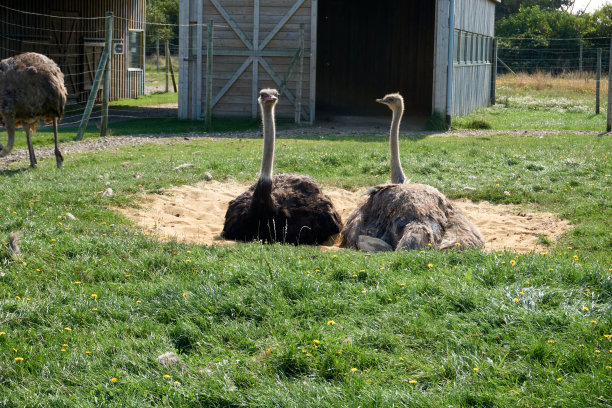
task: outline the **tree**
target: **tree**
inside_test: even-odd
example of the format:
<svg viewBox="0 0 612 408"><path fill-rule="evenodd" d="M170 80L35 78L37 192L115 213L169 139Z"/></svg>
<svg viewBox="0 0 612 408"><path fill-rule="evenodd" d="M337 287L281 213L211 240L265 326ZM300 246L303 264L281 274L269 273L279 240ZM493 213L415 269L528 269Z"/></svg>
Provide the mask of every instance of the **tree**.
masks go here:
<svg viewBox="0 0 612 408"><path fill-rule="evenodd" d="M558 10L562 9L570 12L574 6L575 0L502 0L502 2L496 5L496 21L503 19L518 13L522 7L532 7L536 6L543 10Z"/></svg>
<svg viewBox="0 0 612 408"><path fill-rule="evenodd" d="M147 35L149 43L153 43L157 38L159 36L160 41L170 41L178 37L178 19L179 9L178 0L147 0Z"/></svg>

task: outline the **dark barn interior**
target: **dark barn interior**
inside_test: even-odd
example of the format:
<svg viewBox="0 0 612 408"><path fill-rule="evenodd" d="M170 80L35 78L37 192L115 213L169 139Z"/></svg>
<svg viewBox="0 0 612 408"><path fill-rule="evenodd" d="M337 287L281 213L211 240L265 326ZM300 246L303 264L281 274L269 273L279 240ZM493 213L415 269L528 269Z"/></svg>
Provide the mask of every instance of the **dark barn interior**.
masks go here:
<svg viewBox="0 0 612 408"><path fill-rule="evenodd" d="M382 0L376 3L369 0L320 0L318 8L317 71L316 105L318 118L337 115L380 116L390 113L385 106L375 103L375 99L387 93L399 91L404 96L407 117L429 117L432 112L432 104L435 22L435 1L407 0Z"/></svg>

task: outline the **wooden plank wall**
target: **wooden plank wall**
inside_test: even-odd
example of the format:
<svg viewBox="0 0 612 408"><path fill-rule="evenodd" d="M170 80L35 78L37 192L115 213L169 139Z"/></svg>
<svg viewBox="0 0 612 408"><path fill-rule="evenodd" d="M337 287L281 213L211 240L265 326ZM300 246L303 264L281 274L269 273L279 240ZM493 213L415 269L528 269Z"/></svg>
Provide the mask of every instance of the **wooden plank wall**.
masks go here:
<svg viewBox="0 0 612 408"><path fill-rule="evenodd" d="M453 69L453 77L452 96L453 104L452 115L465 115L477 109L488 106L490 102L490 86L492 67L492 63L462 64L455 63ZM496 1L488 0L455 0L455 28L477 34L494 37L494 18Z"/></svg>
<svg viewBox="0 0 612 408"><path fill-rule="evenodd" d="M215 52L213 60L213 99L241 68L245 68L243 72L213 108L213 115L247 117L252 115L256 102L253 90L267 87L280 88L260 62L254 71L252 63L244 65L249 57L248 48L245 42L253 44L255 12L253 0L223 0L219 2L244 34L244 41L237 34L215 6L211 0L202 0L202 26L196 26L195 30L202 30L203 49L196 49L195 53L202 53L201 83L205 84L206 51L207 37L206 25L209 19L214 21L213 48ZM302 106L307 113L310 109L310 98L311 0L305 0L287 22L264 48L262 52L277 52L294 53L298 50L300 24L304 24L305 50L302 101ZM267 0L259 2L259 26L257 44L261 44L297 0ZM180 117L197 118L197 112L193 113L193 107L199 103L202 118L205 111L205 89L200 92L201 97L198 102L193 100L194 89L189 90L189 95L180 95L179 112ZM289 67L292 56L255 56L271 68L281 80ZM281 97L277 107L277 117L293 118L294 106L285 95ZM189 24L195 22L197 6L192 0L181 0L181 6L189 6L189 13L181 13L181 24ZM199 71L193 56L189 58L188 79L191 88L197 83L192 74ZM299 68L297 64L287 84L288 90L295 96ZM221 51L232 52L244 52L245 55L218 55ZM257 75L257 83L253 85L255 71ZM183 55L187 54L186 46L183 46ZM196 38L197 34L187 35L192 38ZM189 46L193 47L193 39Z"/></svg>
<svg viewBox="0 0 612 408"><path fill-rule="evenodd" d="M146 0L101 0L84 2L79 0L49 0L42 2L15 0L3 0L2 5L27 13L16 12L0 8L0 58L4 58L24 52L33 51L47 55L58 63L64 73L66 82L75 85L68 90L75 93L71 99L82 100L87 97L85 84L91 82L86 76L93 75L87 65L84 54L86 43L104 41L105 19L96 17L105 17L108 10L115 14L113 36L115 40L122 40L124 44L124 55L113 55L111 77L111 100L122 98L133 98L144 93L144 71L127 71L127 33L129 29L142 30L144 39L146 16ZM58 30L67 31L62 40L70 42L59 49L56 38ZM75 15L74 19L62 19L46 17L53 14ZM144 62L144 42L142 49Z"/></svg>

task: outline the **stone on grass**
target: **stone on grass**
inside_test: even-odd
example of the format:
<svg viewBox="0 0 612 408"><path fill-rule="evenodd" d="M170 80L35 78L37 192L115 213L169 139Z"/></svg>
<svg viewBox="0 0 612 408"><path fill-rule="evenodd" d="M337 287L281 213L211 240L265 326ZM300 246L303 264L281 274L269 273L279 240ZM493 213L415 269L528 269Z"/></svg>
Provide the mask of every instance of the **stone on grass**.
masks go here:
<svg viewBox="0 0 612 408"><path fill-rule="evenodd" d="M175 171L187 168L191 168L195 167L195 165L190 163L186 163L181 165L180 165L174 168Z"/></svg>
<svg viewBox="0 0 612 408"><path fill-rule="evenodd" d="M211 173L209 172L204 172L203 175L204 180L209 181L213 179L213 177Z"/></svg>
<svg viewBox="0 0 612 408"><path fill-rule="evenodd" d="M77 220L77 219L74 215L69 212L67 212L66 215L66 217L72 220Z"/></svg>
<svg viewBox="0 0 612 408"><path fill-rule="evenodd" d="M112 189L113 188L108 188L103 192L103 196L106 197L110 197L114 195L114 193Z"/></svg>

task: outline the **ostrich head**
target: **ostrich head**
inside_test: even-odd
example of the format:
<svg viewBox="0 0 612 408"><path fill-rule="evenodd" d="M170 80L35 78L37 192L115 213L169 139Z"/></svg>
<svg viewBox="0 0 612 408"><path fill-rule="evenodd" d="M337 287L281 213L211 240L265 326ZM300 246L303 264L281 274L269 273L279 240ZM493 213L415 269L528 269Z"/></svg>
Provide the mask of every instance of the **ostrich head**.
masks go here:
<svg viewBox="0 0 612 408"><path fill-rule="evenodd" d="M403 97L398 93L387 94L387 95L380 99L376 99L377 102L387 105L393 112L399 108L402 112L404 108L404 104Z"/></svg>
<svg viewBox="0 0 612 408"><path fill-rule="evenodd" d="M258 103L263 107L273 107L277 103L279 95L277 89L263 89L259 91Z"/></svg>

